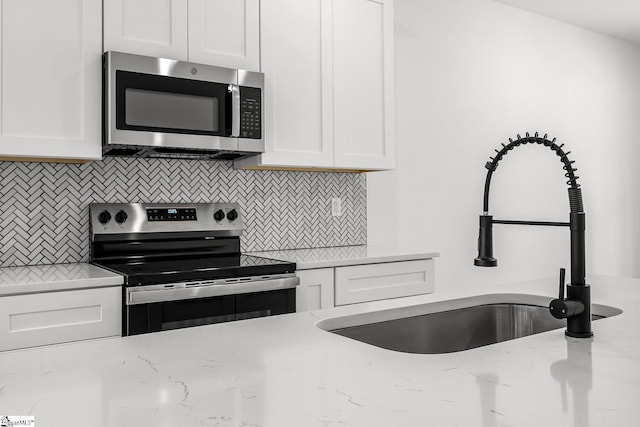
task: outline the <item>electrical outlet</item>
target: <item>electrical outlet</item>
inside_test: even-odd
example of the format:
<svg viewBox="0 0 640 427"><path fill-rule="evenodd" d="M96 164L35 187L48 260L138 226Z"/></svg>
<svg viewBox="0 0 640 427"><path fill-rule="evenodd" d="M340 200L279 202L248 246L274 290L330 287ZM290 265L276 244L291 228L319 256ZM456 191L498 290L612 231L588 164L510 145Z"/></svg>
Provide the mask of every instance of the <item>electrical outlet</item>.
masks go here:
<svg viewBox="0 0 640 427"><path fill-rule="evenodd" d="M341 198L332 198L331 201L332 216L342 216Z"/></svg>

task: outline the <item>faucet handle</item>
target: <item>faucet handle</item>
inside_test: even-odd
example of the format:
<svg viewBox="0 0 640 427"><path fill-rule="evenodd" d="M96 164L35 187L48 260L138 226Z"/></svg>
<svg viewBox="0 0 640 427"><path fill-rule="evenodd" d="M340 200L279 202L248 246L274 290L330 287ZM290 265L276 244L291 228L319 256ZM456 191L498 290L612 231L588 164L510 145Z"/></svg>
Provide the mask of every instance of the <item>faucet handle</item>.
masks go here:
<svg viewBox="0 0 640 427"><path fill-rule="evenodd" d="M551 301L549 305L549 309L552 316L559 319L567 318L576 316L583 312L585 307L581 301L572 299L565 299L565 275L566 273L565 268L560 268L559 285L559 294L558 298Z"/></svg>

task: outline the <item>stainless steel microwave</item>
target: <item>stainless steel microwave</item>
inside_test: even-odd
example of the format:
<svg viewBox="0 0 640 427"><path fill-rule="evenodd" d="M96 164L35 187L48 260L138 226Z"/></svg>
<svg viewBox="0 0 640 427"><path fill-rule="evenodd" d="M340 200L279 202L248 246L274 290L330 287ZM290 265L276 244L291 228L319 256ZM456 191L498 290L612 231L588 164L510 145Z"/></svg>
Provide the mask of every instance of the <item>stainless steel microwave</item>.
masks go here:
<svg viewBox="0 0 640 427"><path fill-rule="evenodd" d="M103 125L103 154L109 155L152 157L178 157L214 159L231 159L264 152L263 125L263 97L264 77L262 73L110 51L104 54L103 94L104 98Z"/></svg>

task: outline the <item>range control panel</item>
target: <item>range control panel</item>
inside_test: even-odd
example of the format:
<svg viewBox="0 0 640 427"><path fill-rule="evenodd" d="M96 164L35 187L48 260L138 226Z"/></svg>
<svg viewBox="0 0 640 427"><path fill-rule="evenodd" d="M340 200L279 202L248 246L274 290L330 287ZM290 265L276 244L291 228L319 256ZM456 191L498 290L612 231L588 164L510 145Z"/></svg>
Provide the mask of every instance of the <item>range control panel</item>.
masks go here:
<svg viewBox="0 0 640 427"><path fill-rule="evenodd" d="M262 137L262 125L261 102L261 89L252 87L240 86L240 138L261 139Z"/></svg>
<svg viewBox="0 0 640 427"><path fill-rule="evenodd" d="M92 240L95 235L138 233L187 232L211 232L213 236L240 236L244 228L240 205L236 203L174 203L170 204L134 203L97 203L90 205L90 219Z"/></svg>
<svg viewBox="0 0 640 427"><path fill-rule="evenodd" d="M147 221L196 221L197 219L196 208L146 208L147 216Z"/></svg>

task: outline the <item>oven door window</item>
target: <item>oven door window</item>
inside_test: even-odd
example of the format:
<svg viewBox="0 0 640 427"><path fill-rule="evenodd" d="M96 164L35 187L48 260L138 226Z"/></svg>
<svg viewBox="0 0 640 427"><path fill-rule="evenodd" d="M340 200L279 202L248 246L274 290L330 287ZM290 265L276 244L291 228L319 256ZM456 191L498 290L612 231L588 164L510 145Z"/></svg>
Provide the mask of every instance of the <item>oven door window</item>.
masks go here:
<svg viewBox="0 0 640 427"><path fill-rule="evenodd" d="M124 335L131 335L210 324L295 312L295 288L224 296L161 302L127 306L127 313Z"/></svg>
<svg viewBox="0 0 640 427"><path fill-rule="evenodd" d="M295 312L295 290L291 289L282 290L259 292L236 295L235 304L236 320L240 320Z"/></svg>
<svg viewBox="0 0 640 427"><path fill-rule="evenodd" d="M231 93L227 84L218 83L122 71L116 71L116 128L126 130L148 131L153 132L226 136L231 135L231 114L227 114L231 101Z"/></svg>

